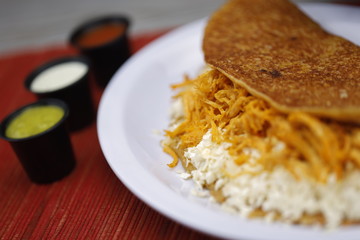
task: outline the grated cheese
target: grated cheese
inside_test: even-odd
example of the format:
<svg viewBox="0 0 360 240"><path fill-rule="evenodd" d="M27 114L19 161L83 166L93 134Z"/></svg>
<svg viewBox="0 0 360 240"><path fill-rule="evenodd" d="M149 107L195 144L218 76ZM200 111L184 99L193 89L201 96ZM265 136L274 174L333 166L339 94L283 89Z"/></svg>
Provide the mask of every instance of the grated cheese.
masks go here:
<svg viewBox="0 0 360 240"><path fill-rule="evenodd" d="M207 196L204 192L209 185L213 185L213 190L221 192L224 201L220 201L223 208L247 217L258 216L264 217L266 221L273 221L277 219L287 222L297 223L306 216L322 216L327 227L334 227L346 222L360 222L360 205L355 204L360 197L360 128L353 125L347 125L328 120L323 120L302 112L286 114L279 112L264 101L251 95L243 88L233 82L216 70L209 70L193 80L186 78L183 82L172 87L180 90L175 97L175 104L171 115L172 119L163 144L164 150L175 158L168 166L175 167L178 161L178 154L183 152L184 156L180 156L186 169L191 165L196 169L189 172L198 189L193 192L200 196Z"/></svg>
<svg viewBox="0 0 360 240"><path fill-rule="evenodd" d="M263 172L258 175L246 174L240 175L234 178L229 178L223 173L222 169L226 169L233 160L227 150L229 146L227 143L217 144L211 141L211 134L209 130L204 136L202 140L197 146L185 149L185 156L197 169L191 172L192 178L198 186L204 186L205 183L210 184L215 182L216 188L221 189L226 199L222 204L223 209L247 217L254 211L260 208L266 212L265 219L270 222L275 220L275 212L281 213L283 220L287 222L296 222L302 217L304 213L311 214L316 214L321 213L324 215L326 227L331 228L339 226L345 219L352 220L360 220L360 207L357 200L360 199L360 171L356 169L350 170L341 182L335 181L331 175L325 184L320 184L310 178L303 178L300 181L294 178L291 173L281 166L277 166L272 172ZM233 166L239 171L247 171L253 167L246 164L239 166ZM258 157L256 149L245 149L254 158Z"/></svg>
<svg viewBox="0 0 360 240"><path fill-rule="evenodd" d="M170 129L166 131L166 135L171 139L179 138L180 149L196 146L201 140L205 133L210 129L212 134L212 140L217 143L224 142L232 143L229 149L229 154L235 158L235 163L240 165L245 163L250 159L242 150L251 147L256 148L262 156L258 161L265 170L271 170L279 164L283 166L297 178L300 173L313 178L320 182L325 182L330 174L335 174L337 179L341 179L343 175L345 166L351 163L360 166L360 146L357 142L360 129L356 127L345 126L333 121L325 121L301 112L286 114L281 113L270 106L264 101L251 95L244 89L216 70L210 70L193 80L186 78L184 82L172 87L181 90L175 97L177 110L183 103L183 114L179 114L179 110L174 111L173 118Z"/></svg>

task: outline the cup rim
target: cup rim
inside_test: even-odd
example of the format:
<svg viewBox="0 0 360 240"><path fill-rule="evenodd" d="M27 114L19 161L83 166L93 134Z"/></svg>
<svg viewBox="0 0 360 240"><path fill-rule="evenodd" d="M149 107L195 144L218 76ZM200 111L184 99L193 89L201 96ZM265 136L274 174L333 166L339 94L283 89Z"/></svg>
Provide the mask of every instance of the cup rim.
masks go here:
<svg viewBox="0 0 360 240"><path fill-rule="evenodd" d="M67 105L64 101L57 99L48 98L46 99L41 99L37 101L23 106L12 112L6 116L0 124L0 138L1 138L9 142L18 142L30 140L44 135L52 131L65 122L65 121L68 117L69 113L69 109ZM22 138L11 138L6 136L5 132L10 122L14 119L21 113L25 111L25 110L37 106L56 106L61 108L64 112L64 114L61 119L49 128L37 134Z"/></svg>
<svg viewBox="0 0 360 240"><path fill-rule="evenodd" d="M68 40L71 46L75 47L81 51L91 51L89 50L104 48L110 45L111 45L118 40L125 37L126 35L131 22L130 23L130 19L127 15L121 14L112 14L114 15L110 15L100 16L96 18L89 20L86 21L78 25L70 34ZM81 46L77 41L80 36L91 29L101 25L103 24L107 24L108 23L119 23L124 24L125 28L124 33L115 38L114 39L103 44L87 47Z"/></svg>
<svg viewBox="0 0 360 240"><path fill-rule="evenodd" d="M25 80L24 83L25 88L32 93L39 95L47 94L52 93L56 93L70 88L78 84L82 81L86 80L88 78L90 70L90 65L89 61L85 58L81 56L67 56L59 58L58 58L48 61L32 70ZM43 92L32 91L31 87L32 82L36 79L37 75L38 76L43 72L48 69L56 65L58 65L67 62L80 62L86 65L87 69L84 75L74 82L61 88L49 91Z"/></svg>

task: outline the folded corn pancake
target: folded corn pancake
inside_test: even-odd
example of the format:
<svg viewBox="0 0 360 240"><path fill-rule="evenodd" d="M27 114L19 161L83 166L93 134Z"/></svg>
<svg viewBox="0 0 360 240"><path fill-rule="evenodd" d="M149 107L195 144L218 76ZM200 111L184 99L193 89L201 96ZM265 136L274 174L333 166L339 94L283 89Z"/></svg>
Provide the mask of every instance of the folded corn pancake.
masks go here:
<svg viewBox="0 0 360 240"><path fill-rule="evenodd" d="M318 115L341 120L360 122L360 47L340 37L328 33L303 13L293 4L285 0L231 0L211 17L205 30L203 45L206 62L245 88L252 94L268 101L272 106L285 112L303 111Z"/></svg>
<svg viewBox="0 0 360 240"><path fill-rule="evenodd" d="M360 102L356 92L359 87L359 47L345 40L327 33L290 3L282 0L231 0L211 17L206 28L203 42L205 58L210 68L194 79L185 78L183 82L172 87L177 90L170 125L163 143L164 151L175 158L169 167L175 167L179 159L198 187L210 190L211 196L225 209L247 217L262 217L269 221L279 220L285 222L305 224L322 224L328 227L357 223L360 219L360 139L360 129L357 118L360 110Z"/></svg>

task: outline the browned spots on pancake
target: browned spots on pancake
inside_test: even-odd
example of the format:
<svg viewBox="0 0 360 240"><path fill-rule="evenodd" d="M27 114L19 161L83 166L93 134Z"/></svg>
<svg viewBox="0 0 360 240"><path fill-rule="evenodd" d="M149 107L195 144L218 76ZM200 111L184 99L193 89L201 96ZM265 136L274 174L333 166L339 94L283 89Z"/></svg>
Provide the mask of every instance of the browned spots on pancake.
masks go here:
<svg viewBox="0 0 360 240"><path fill-rule="evenodd" d="M347 121L360 122L360 47L344 39L326 32L316 23L309 18L294 5L286 0L232 0L227 3L211 17L205 31L203 46L206 62L219 70L231 79L244 87L252 94L266 100L273 106L281 111L288 112L300 110L322 116Z"/></svg>

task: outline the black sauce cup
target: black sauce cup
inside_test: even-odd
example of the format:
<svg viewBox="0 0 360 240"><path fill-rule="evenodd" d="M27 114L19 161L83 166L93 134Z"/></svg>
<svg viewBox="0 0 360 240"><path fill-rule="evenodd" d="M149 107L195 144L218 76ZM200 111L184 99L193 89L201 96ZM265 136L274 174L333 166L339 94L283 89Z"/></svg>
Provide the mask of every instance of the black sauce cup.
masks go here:
<svg viewBox="0 0 360 240"><path fill-rule="evenodd" d="M13 112L4 119L0 126L0 137L9 142L13 150L17 156L25 172L32 182L39 184L48 184L59 180L70 174L76 164L74 155L66 124L69 112L66 104L60 100L52 99L44 99L25 106ZM26 109L39 106L56 106L61 108L64 112L63 117L54 125L48 129L42 132L32 136L21 138L13 138L6 136L6 130L10 123L15 118Z"/></svg>
<svg viewBox="0 0 360 240"><path fill-rule="evenodd" d="M59 58L44 64L40 66L31 72L24 82L26 89L36 95L38 99L51 98L59 99L63 101L68 105L69 109L69 127L70 131L75 131L83 128L87 126L92 123L95 118L95 110L93 105L89 83L90 73L90 68L88 60L82 57L74 56L76 57L67 57ZM47 70L63 63L70 63L73 62L79 62L85 65L87 69L86 73L77 80L71 84L56 90L44 92L37 92L31 89L31 85L36 78L42 73Z"/></svg>
<svg viewBox="0 0 360 240"><path fill-rule="evenodd" d="M70 45L77 49L81 54L89 59L93 74L97 83L101 87L105 87L119 67L129 58L131 54L128 37L128 31L130 24L129 18L123 15L115 15L111 16L106 16L91 20L80 25L70 34L69 41ZM120 24L124 26L124 31L115 38L102 44L89 47L82 46L79 42L79 39L85 34L94 29L107 24Z"/></svg>

